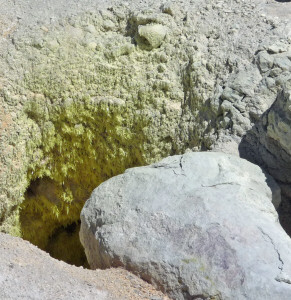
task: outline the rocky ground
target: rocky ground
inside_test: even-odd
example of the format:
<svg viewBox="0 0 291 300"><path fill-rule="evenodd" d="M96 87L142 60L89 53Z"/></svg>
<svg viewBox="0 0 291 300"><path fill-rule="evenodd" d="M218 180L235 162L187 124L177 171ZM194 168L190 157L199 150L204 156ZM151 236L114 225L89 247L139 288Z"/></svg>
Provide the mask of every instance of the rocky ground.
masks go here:
<svg viewBox="0 0 291 300"><path fill-rule="evenodd" d="M290 233L291 204L290 179L290 115L287 110L290 99L291 63L291 3L272 0L199 0L161 1L43 0L30 0L26 1L0 0L0 231L25 238L45 250L74 264L84 264L84 254L78 238L78 227L81 209L95 187L109 178L124 172L127 168L149 164L171 155L208 150L225 152L243 156L260 165L276 179L282 190L282 202L279 208L282 223ZM22 245L22 241L1 235L1 239L10 245ZM55 261L57 271L60 267L74 273L77 269ZM117 272L120 279L124 277L125 271L108 270L105 277L112 276ZM6 250L1 250L3 267L9 270L9 259L4 261ZM5 288L12 289L12 280L1 282ZM83 270L81 276L100 273ZM36 250L30 250L46 259L50 258ZM92 293L100 294L98 286ZM20 274L24 275L24 269L18 268ZM7 276L0 271L0 279ZM36 249L25 243L28 249ZM11 255L17 255L16 249ZM55 276L64 276L59 272Z"/></svg>
<svg viewBox="0 0 291 300"><path fill-rule="evenodd" d="M140 300L144 299L155 300L166 300L170 298L157 291L150 285L134 275L122 269L95 270L95 271L75 267L54 259L44 252L26 241L0 233L0 243L1 247L0 254L0 297L2 300L17 299L76 299L125 300Z"/></svg>

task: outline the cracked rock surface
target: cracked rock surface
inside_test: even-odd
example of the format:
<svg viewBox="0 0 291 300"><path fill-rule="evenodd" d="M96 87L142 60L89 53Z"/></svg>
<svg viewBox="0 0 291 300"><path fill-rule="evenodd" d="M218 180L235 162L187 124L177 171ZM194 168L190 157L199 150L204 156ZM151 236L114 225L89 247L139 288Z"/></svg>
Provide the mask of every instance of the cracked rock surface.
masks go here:
<svg viewBox="0 0 291 300"><path fill-rule="evenodd" d="M228 154L209 152L202 152L170 157L150 166L129 169L123 174L110 179L99 186L86 203L81 215L81 239L91 268L104 268L112 266L123 266L151 282L175 299L261 299L269 300L278 299L291 299L291 241L278 222L278 216L272 202L278 205L280 201L268 185L275 187L271 179L266 177L259 167L243 159Z"/></svg>

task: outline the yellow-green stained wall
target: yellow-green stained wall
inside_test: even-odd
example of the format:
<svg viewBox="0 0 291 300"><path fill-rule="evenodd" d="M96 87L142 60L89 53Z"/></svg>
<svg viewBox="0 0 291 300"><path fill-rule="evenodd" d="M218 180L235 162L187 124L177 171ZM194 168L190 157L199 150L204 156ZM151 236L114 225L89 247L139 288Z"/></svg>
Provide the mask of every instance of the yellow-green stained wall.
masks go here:
<svg viewBox="0 0 291 300"><path fill-rule="evenodd" d="M193 57L187 54L187 44L176 43L175 36L170 34L173 26L168 15L155 20L151 17L141 19L143 25L154 22L167 26L167 35L158 48L149 49L140 44L144 40L136 38L139 19L107 12L108 13L85 14L63 22L62 26L50 30L41 28L34 35L16 40L13 54L22 74L13 84L0 89L0 100L6 105L8 114L16 112L3 135L5 141L2 145L7 153L1 155L2 169L0 188L0 230L21 236L44 249L57 248L55 244L63 242L57 237L52 240L58 230L78 221L82 206L95 187L108 178L121 173L127 168L151 163L169 155L181 153L189 148L207 145L206 127L199 117L198 111L205 110L199 96L194 90L196 78ZM81 262L79 256L74 263Z"/></svg>

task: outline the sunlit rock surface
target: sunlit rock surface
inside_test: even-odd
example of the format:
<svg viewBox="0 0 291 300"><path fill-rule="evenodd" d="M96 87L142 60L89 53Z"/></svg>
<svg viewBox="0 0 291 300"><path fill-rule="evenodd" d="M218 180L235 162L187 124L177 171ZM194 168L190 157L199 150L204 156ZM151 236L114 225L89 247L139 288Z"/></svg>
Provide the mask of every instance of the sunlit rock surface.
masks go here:
<svg viewBox="0 0 291 300"><path fill-rule="evenodd" d="M263 112L271 106L290 66L287 54L290 48L290 3L270 3L263 0L249 1L145 1L54 0L48 1L31 0L27 1L0 0L0 139L0 230L24 237L45 250L62 247L60 236L76 237L81 208L93 189L106 179L123 172L126 168L148 164L170 155L183 153L188 150L224 149L221 145L227 139L235 152L235 144L258 120ZM76 264L83 264L84 257L81 253L74 258ZM79 243L75 248L82 249Z"/></svg>
<svg viewBox="0 0 291 300"><path fill-rule="evenodd" d="M278 206L281 201L272 178L267 177L259 167L241 158L221 153L201 152L169 157L150 166L129 169L124 174L111 178L96 188L82 210L80 236L91 268L107 268L111 266L123 266L139 275L146 280L155 284L174 299L267 299L291 299L291 240L279 224L277 213L272 202Z"/></svg>

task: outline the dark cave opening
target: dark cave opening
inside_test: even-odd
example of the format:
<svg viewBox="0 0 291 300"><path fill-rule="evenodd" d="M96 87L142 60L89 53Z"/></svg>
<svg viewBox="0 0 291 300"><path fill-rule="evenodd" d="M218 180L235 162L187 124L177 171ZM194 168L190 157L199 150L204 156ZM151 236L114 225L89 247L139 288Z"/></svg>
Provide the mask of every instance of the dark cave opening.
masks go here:
<svg viewBox="0 0 291 300"><path fill-rule="evenodd" d="M73 223L66 226L63 226L55 230L52 236L49 238L47 246L44 250L50 254L53 258L64 261L69 264L77 266L82 266L85 268L89 268L88 262L85 254L84 249L79 239L80 224L80 220Z"/></svg>

